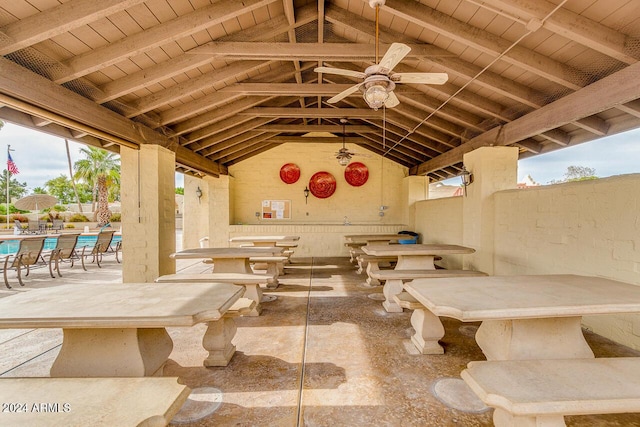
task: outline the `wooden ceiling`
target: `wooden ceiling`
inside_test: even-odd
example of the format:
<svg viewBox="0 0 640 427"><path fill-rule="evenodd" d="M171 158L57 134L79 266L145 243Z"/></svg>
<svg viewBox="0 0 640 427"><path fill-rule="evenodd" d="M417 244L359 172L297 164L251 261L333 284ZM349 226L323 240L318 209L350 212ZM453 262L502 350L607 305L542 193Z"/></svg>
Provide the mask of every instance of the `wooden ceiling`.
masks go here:
<svg viewBox="0 0 640 427"><path fill-rule="evenodd" d="M314 67L327 66L361 71L375 63L375 12L366 0L220 0L0 0L0 119L117 152L122 145L135 148L141 144L160 144L176 152L177 170L190 174L225 175L229 166L284 143L342 142L343 128L339 120L346 117L345 141L348 146L358 145L409 168L409 174L428 175L436 181L460 174L463 154L482 146L499 145L518 146L521 159L640 127L640 0L388 0L380 9L380 55L395 41L409 45L413 49L393 71L400 72L447 72L450 78L445 85L398 84L395 90L400 105L375 111L368 107L359 91L335 104L326 103L330 97L361 81L352 77L315 73Z"/></svg>

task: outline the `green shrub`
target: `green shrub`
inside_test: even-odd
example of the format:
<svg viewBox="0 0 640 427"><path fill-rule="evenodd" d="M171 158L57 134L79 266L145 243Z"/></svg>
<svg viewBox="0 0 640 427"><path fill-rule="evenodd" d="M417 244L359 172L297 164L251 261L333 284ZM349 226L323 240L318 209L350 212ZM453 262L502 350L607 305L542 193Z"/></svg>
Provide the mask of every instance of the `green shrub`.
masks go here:
<svg viewBox="0 0 640 427"><path fill-rule="evenodd" d="M121 213L113 213L110 218L110 222L121 222Z"/></svg>
<svg viewBox="0 0 640 427"><path fill-rule="evenodd" d="M76 228L74 224L65 224L64 227L66 229L74 229Z"/></svg>
<svg viewBox="0 0 640 427"><path fill-rule="evenodd" d="M78 213L76 213L69 217L68 222L89 222L89 220L85 215Z"/></svg>

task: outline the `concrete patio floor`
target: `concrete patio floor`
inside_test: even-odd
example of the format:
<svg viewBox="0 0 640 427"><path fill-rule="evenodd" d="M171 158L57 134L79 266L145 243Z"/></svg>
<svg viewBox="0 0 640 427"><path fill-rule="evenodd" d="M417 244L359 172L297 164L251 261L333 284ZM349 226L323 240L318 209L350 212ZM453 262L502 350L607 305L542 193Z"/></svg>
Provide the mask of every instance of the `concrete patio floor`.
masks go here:
<svg viewBox="0 0 640 427"><path fill-rule="evenodd" d="M261 317L237 318L236 353L227 367L206 368L201 365L206 353L200 344L205 326L168 329L175 346L163 373L168 376L178 376L183 383L198 391L206 391L222 404L203 404L200 408L206 416L198 420L193 412L178 414L181 425L200 426L455 426L491 426L492 411L476 406L480 402L446 390L448 379L459 379L459 373L470 360L485 360L473 337L477 324L445 319L444 355L419 355L411 343L410 312L386 313L380 304L381 287L369 288L363 286L364 276L356 274L354 266L345 258L298 259L286 268L287 274L280 277L280 287L274 290L264 290L265 294L278 297L273 301L264 303ZM62 334L60 329L35 329L31 330L0 330L0 377L47 376L61 344ZM16 284L14 290L0 290L1 297L38 288L77 283L95 283L97 288L121 281L120 265L110 256L100 270L93 264L86 273L77 264L73 269L63 266L63 278L51 279L46 268L33 271L23 288ZM640 426L640 414L566 417L568 426ZM640 353L586 331L584 332L597 357L636 356ZM177 265L178 272L192 273L204 271L208 268L199 262L180 261Z"/></svg>

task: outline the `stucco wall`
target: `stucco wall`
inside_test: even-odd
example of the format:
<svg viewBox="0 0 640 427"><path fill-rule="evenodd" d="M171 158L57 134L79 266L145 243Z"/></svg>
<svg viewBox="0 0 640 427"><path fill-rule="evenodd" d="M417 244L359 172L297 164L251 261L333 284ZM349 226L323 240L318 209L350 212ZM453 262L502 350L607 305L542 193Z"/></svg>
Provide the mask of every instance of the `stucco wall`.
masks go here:
<svg viewBox="0 0 640 427"><path fill-rule="evenodd" d="M233 176L232 185L233 220L235 224L263 224L268 225L287 224L343 224L345 215L351 224L402 224L406 213L406 203L403 199L402 180L407 174L407 169L358 146L347 147L359 153L368 154L352 159L366 165L369 171L368 181L363 186L353 187L346 182L344 176L344 167L339 165L334 155L342 144L292 144L282 145L230 167L228 172ZM321 200L310 194L306 204L303 192L313 174L320 171L330 172L336 179L336 192L330 197ZM256 212L261 212L261 204L263 200L291 200L292 214L290 220L267 220L256 217ZM300 179L295 183L286 185L279 177L280 167L287 163L295 163L300 167L301 173ZM388 206L383 216L379 216L381 206Z"/></svg>
<svg viewBox="0 0 640 427"><path fill-rule="evenodd" d="M344 167L339 165L334 155L342 144L285 144L230 167L230 205L232 209L229 237L240 235L297 235L302 237L293 257L325 256L347 256L348 252L344 245L344 234L394 233L407 228L404 224L407 214L406 192L403 188L403 182L408 170L359 146L347 147L356 152L366 154L352 159L366 165L369 172L368 180L363 186L355 187L347 183L344 177ZM320 171L330 172L336 178L336 191L331 197L320 199L310 194L305 204L304 190L313 174ZM291 200L291 219L264 219L255 213L262 213L262 200ZM287 163L294 163L299 166L301 173L299 180L292 184L286 184L280 178L280 168ZM381 216L380 206L385 207ZM345 216L348 222L345 226Z"/></svg>
<svg viewBox="0 0 640 427"><path fill-rule="evenodd" d="M496 275L547 274L561 273L600 276L640 285L640 173L602 179L516 190L499 191L493 195L495 209L494 236L495 253L494 266ZM463 235L463 197L421 201L416 204L416 229L423 237L423 242L444 243L461 243ZM614 315L584 317L583 325L601 335L636 349L640 349L640 315Z"/></svg>
<svg viewBox="0 0 640 427"><path fill-rule="evenodd" d="M427 243L462 244L463 240L462 207L463 197L450 197L416 202L415 209L415 231L421 235L421 243ZM438 264L450 269L457 269L462 268L462 256L451 255L444 257Z"/></svg>
<svg viewBox="0 0 640 427"><path fill-rule="evenodd" d="M595 180L561 184L533 189L504 191L495 194L495 270L498 275L567 273L600 276L640 285L640 173ZM640 349L640 315L617 315L613 316L591 316L583 319L583 324L597 333L634 348Z"/></svg>

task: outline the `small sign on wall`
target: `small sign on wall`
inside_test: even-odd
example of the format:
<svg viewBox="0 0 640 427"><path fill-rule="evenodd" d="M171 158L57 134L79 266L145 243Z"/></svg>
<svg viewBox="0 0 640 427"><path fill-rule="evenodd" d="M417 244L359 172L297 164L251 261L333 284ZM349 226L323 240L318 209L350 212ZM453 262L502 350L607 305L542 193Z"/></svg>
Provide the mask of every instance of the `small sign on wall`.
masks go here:
<svg viewBox="0 0 640 427"><path fill-rule="evenodd" d="M262 200L262 219L291 219L291 200Z"/></svg>

